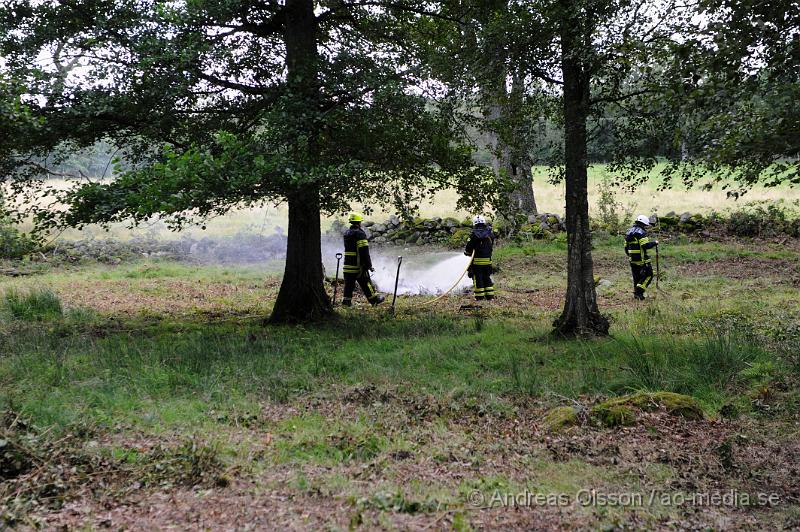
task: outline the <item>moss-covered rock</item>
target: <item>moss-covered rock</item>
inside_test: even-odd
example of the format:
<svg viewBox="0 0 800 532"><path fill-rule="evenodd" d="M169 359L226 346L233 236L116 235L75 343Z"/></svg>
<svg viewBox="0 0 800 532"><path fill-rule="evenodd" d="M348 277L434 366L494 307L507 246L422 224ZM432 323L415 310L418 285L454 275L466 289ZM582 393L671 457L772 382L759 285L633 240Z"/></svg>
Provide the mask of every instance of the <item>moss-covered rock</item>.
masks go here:
<svg viewBox="0 0 800 532"><path fill-rule="evenodd" d="M572 407L563 406L554 408L548 411L543 420L544 427L549 431L555 432L578 424L578 410Z"/></svg>
<svg viewBox="0 0 800 532"><path fill-rule="evenodd" d="M678 226L680 230L687 231L694 231L703 228L705 225L705 221L704 217L700 214L694 214L687 216L683 215L680 220Z"/></svg>
<svg viewBox="0 0 800 532"><path fill-rule="evenodd" d="M543 229L539 223L530 223L522 225L519 229L519 233L525 234L529 234L533 236L541 236L543 233Z"/></svg>
<svg viewBox="0 0 800 532"><path fill-rule="evenodd" d="M695 399L686 395L670 392L656 392L649 394L645 394L649 405L653 406L657 406L666 410L669 414L686 418L698 420L704 418L704 414L702 409Z"/></svg>
<svg viewBox="0 0 800 532"><path fill-rule="evenodd" d="M612 404L600 403L592 408L590 412L591 418L600 424L607 427L628 426L634 424L636 420L636 415L632 408L623 404Z"/></svg>
<svg viewBox="0 0 800 532"><path fill-rule="evenodd" d="M442 224L443 226L448 228L452 228L460 226L460 222L456 219L451 217L448 217L443 220Z"/></svg>
<svg viewBox="0 0 800 532"><path fill-rule="evenodd" d="M452 248L460 248L466 245L470 237L471 229L464 228L460 228L455 231L447 240L447 245Z"/></svg>
<svg viewBox="0 0 800 532"><path fill-rule="evenodd" d="M679 223L679 217L676 215L666 215L658 218L658 222L661 226L666 227L676 227Z"/></svg>
<svg viewBox="0 0 800 532"><path fill-rule="evenodd" d="M429 221L424 218L420 217L415 217L411 225L416 229L419 230L424 230L425 228L425 221Z"/></svg>
<svg viewBox="0 0 800 532"><path fill-rule="evenodd" d="M703 419L704 415L702 410L696 400L689 396L672 392L641 392L634 394L608 400L598 404L594 408L606 409L618 406L634 407L644 411L652 411L662 409L671 415L679 416L689 419Z"/></svg>
<svg viewBox="0 0 800 532"><path fill-rule="evenodd" d="M396 239L405 240L410 237L413 233L413 231L409 230L399 230L401 231L396 231L392 236Z"/></svg>

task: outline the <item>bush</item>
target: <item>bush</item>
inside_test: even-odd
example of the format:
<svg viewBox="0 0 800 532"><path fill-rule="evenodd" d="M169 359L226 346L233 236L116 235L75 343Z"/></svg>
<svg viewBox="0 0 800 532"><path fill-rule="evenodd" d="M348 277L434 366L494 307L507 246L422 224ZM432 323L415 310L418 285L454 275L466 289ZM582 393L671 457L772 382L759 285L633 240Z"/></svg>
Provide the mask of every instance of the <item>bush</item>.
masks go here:
<svg viewBox="0 0 800 532"><path fill-rule="evenodd" d="M463 228L464 229L459 229L449 237L447 243L449 247L454 249L464 247L469 240L472 230Z"/></svg>
<svg viewBox="0 0 800 532"><path fill-rule="evenodd" d="M635 209L635 205L624 208L622 204L617 198L616 192L610 180L606 178L599 183L599 194L598 204L600 228L616 235L623 234L627 226L628 221L633 217L633 213Z"/></svg>
<svg viewBox="0 0 800 532"><path fill-rule="evenodd" d="M19 259L33 251L35 248L35 244L31 238L18 230L14 226L4 219L0 218L0 259Z"/></svg>
<svg viewBox="0 0 800 532"><path fill-rule="evenodd" d="M5 307L13 318L29 321L54 318L62 316L63 312L61 301L55 293L48 289L35 289L23 294L13 289L7 291L5 295Z"/></svg>
<svg viewBox="0 0 800 532"><path fill-rule="evenodd" d="M726 226L729 233L737 236L754 237L773 236L779 234L787 234L797 236L800 225L797 220L798 214L794 206L790 206L781 200L777 202L755 202L747 204L741 210L731 213Z"/></svg>

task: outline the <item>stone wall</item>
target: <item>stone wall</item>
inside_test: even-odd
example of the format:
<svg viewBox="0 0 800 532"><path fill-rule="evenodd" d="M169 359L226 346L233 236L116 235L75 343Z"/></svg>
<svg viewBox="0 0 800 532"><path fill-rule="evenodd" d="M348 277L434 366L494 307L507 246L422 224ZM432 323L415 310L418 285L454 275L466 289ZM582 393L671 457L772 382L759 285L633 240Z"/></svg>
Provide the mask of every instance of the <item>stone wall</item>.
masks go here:
<svg viewBox="0 0 800 532"><path fill-rule="evenodd" d="M436 245L457 248L462 247L467 241L472 230L472 218L460 220L451 217L443 218L439 217L425 218L418 217L411 220L402 220L396 216L390 216L388 220L381 222L365 221L362 225L370 242L377 245L419 245ZM562 218L557 214L546 213L528 216L527 223L523 224L516 230L515 234L530 238L544 238L565 230ZM491 225L495 233L502 238L511 235L510 226L502 221L497 221ZM336 221L331 230L332 236L339 236L348 228L344 221Z"/></svg>
<svg viewBox="0 0 800 532"><path fill-rule="evenodd" d="M800 219L784 215L777 211L762 209L736 211L724 216L718 213L708 215L686 212L679 214L673 211L660 216L652 215L649 220L658 233L692 235L703 238L716 236L759 237L781 235L800 237ZM402 220L396 216L392 216L383 222L365 221L363 225L369 240L375 245L432 245L459 248L466 244L472 229L471 218L461 220L437 217ZM494 232L500 237L526 241L536 239L553 239L566 230L563 218L553 212L531 216L514 230L503 220L491 221ZM593 218L591 228L595 235L621 235L634 221L615 227L610 227ZM329 234L336 239L349 227L344 221L336 221Z"/></svg>

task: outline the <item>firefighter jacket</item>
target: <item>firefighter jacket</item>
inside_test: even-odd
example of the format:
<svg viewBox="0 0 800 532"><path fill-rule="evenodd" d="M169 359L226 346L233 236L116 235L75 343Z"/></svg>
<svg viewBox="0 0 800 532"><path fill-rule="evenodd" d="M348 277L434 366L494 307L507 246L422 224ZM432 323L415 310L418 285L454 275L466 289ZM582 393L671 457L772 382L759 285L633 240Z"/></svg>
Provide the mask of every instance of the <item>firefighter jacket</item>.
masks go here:
<svg viewBox="0 0 800 532"><path fill-rule="evenodd" d="M494 237L490 226L479 224L473 230L465 249L464 254L469 256L475 251L474 259L472 264L479 266L488 266L492 265L491 258L493 250Z"/></svg>
<svg viewBox="0 0 800 532"><path fill-rule="evenodd" d="M649 240L645 228L637 224L630 228L625 235L625 252L632 264L639 265L650 264L650 259L646 251L656 246L656 242Z"/></svg>
<svg viewBox="0 0 800 532"><path fill-rule="evenodd" d="M346 274L359 274L372 268L371 260L368 247L368 242L366 234L359 226L353 225L344 233L344 248L345 246L343 272Z"/></svg>

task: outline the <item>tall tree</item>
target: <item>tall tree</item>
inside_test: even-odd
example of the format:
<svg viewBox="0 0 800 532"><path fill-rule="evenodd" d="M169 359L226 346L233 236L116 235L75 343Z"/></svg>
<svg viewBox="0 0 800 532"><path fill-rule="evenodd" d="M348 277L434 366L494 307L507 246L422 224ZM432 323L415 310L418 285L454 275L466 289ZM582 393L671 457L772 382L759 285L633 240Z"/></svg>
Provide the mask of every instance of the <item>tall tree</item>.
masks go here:
<svg viewBox="0 0 800 532"><path fill-rule="evenodd" d="M120 169L113 182L83 182L58 197L65 210L37 212L40 223L75 225L164 216L175 227L240 205L270 200L286 200L289 207L288 248L285 274L271 320L280 322L315 319L332 312L323 284L319 223L321 213L348 210L350 202L383 201L405 208L423 195L447 186L473 187L464 200L487 197L473 190L493 183L472 165L446 105L438 105L417 90L425 84L414 56L405 50L406 35L418 22L437 15L430 2L275 0L195 0L168 4L157 0L60 0L53 2L13 0L0 7L0 47L7 69L27 78L33 112L46 121L47 128L19 145L17 177L35 174L34 157L88 145L104 138L124 147L129 170ZM53 57L53 67L32 68L46 51ZM20 190L30 182L17 180Z"/></svg>
<svg viewBox="0 0 800 532"><path fill-rule="evenodd" d="M476 46L480 59L475 65L478 69L475 76L486 130L490 143L495 173L509 179L511 185L508 196L508 216L514 221L516 214L536 214L537 210L532 181L529 136L525 134L530 128L530 121L536 119L528 114L524 105L525 97L525 66L522 53L518 53L515 29L519 27L518 13L509 4L509 0L495 0L491 2L485 2L476 21L480 31L476 36Z"/></svg>
<svg viewBox="0 0 800 532"><path fill-rule="evenodd" d="M560 0L561 11L558 25L561 47L561 68L563 79L563 108L565 126L564 149L564 159L566 190L566 224L568 236L568 283L564 310L554 325L561 334L607 334L609 326L608 320L599 313L594 283L588 203L588 191L587 122L590 112L591 74L591 45L594 28L594 14L590 8L572 0Z"/></svg>
<svg viewBox="0 0 800 532"><path fill-rule="evenodd" d="M617 106L622 112L614 146L617 167L627 164L634 169L640 168L641 145L637 139L625 134L625 122L636 115L637 98L659 88L660 72L653 67L654 58L663 56L665 48L671 43L678 24L672 22L685 20L686 12L672 4L655 5L642 0L556 0L548 12L559 48L559 64L562 86L564 130L564 175L566 183L566 222L568 237L568 283L563 312L553 324L557 333L565 335L608 334L609 322L599 311L594 283L588 204L588 122L591 117L602 117L610 107Z"/></svg>
<svg viewBox="0 0 800 532"><path fill-rule="evenodd" d="M25 89L18 83L0 74L0 176L13 167L14 149L18 138L24 129L36 125L27 108L22 102L21 97Z"/></svg>
<svg viewBox="0 0 800 532"><path fill-rule="evenodd" d="M535 214L537 210L531 172L532 161L530 154L532 132L536 117L532 117L528 106L527 63L532 41L530 36L521 37L526 15L520 3L513 0L446 0L441 10L454 16L439 19L415 37L425 51L423 56L433 75L461 97L463 106L476 114L471 122L479 133L478 143L484 143L490 154L492 167L498 179L507 192L495 208L514 222L516 214Z"/></svg>

